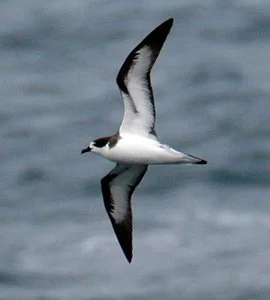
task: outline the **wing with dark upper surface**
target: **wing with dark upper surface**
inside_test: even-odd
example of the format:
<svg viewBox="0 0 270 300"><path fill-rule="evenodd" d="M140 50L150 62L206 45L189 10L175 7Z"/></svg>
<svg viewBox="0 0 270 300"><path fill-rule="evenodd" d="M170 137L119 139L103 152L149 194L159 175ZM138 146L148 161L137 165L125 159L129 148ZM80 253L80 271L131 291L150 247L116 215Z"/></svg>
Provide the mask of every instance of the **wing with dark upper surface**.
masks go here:
<svg viewBox="0 0 270 300"><path fill-rule="evenodd" d="M117 78L117 83L120 89L124 104L124 115L122 123L120 127L120 134L125 132L148 136L150 135L155 136L155 110L153 93L150 78L150 72L170 31L173 23L173 19L169 19L160 25L149 34L127 57L119 72Z"/></svg>
<svg viewBox="0 0 270 300"><path fill-rule="evenodd" d="M105 206L107 212L120 245L128 261L131 262L132 256L132 220L131 197L135 189L141 181L147 170L147 165L134 165L116 164L115 168L101 180L102 193Z"/></svg>

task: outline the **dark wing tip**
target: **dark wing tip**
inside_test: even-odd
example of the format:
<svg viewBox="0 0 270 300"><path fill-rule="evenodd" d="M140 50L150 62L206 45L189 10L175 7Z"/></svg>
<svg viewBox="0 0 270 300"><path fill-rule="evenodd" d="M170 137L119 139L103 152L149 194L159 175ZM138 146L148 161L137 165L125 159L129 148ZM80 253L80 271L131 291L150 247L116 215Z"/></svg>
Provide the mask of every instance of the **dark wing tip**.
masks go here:
<svg viewBox="0 0 270 300"><path fill-rule="evenodd" d="M169 19L164 22L164 23L168 23L172 25L174 20L173 18L169 18Z"/></svg>
<svg viewBox="0 0 270 300"><path fill-rule="evenodd" d="M173 24L174 19L172 18L171 18L167 20L162 23L152 31L149 35L155 32L156 31L161 32L159 33L163 32L167 35L169 32Z"/></svg>
<svg viewBox="0 0 270 300"><path fill-rule="evenodd" d="M113 226L113 228L119 243L121 247L123 252L129 263L131 263L132 257L133 256L132 251L132 223L131 219L129 219L121 223L115 223L115 222L111 216L109 215L110 218Z"/></svg>
<svg viewBox="0 0 270 300"><path fill-rule="evenodd" d="M138 51L145 46L149 46L152 49L153 53L152 63L149 65L149 73L168 35L173 24L173 18L171 18L162 23L143 39L142 42L137 45L128 56L122 66L117 76L116 81L120 89L128 95L128 91L126 86L124 80L132 65L136 56Z"/></svg>
<svg viewBox="0 0 270 300"><path fill-rule="evenodd" d="M140 44L137 48L140 48L146 45L150 46L157 54L157 57L170 31L173 24L173 19L171 18L161 24L152 31Z"/></svg>

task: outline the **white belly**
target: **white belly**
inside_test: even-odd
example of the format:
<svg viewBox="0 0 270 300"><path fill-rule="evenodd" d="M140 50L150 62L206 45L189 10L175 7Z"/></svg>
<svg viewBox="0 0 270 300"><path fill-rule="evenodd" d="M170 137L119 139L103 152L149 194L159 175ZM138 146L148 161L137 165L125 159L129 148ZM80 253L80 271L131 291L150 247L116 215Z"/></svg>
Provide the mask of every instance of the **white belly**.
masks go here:
<svg viewBox="0 0 270 300"><path fill-rule="evenodd" d="M172 164L187 163L191 163L189 156L183 153L177 151L169 147L170 146L160 144L157 140L153 140L138 136L132 136L128 137L122 137L114 147L110 148L108 147L99 154L112 161L121 163L136 164Z"/></svg>

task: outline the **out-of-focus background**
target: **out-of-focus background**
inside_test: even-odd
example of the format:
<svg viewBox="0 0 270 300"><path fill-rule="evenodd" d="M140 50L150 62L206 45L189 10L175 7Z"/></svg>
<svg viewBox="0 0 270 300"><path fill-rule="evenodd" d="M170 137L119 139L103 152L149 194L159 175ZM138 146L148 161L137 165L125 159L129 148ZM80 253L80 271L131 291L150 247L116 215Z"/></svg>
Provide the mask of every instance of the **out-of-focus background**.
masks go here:
<svg viewBox="0 0 270 300"><path fill-rule="evenodd" d="M0 88L1 92L0 131L1 206L0 215L0 300L84 300L89 299L108 300L119 299L140 300L145 299L218 300L266 300L270 299L270 114L270 4L268 0L216 1L191 0L173 1L149 1L8 0L0 2ZM124 58L151 30L170 17L174 17L175 23L152 74L157 113L157 131L161 140L180 150L209 160L207 166L152 166L133 197L134 227L134 258L132 264L128 264L116 240L104 208L100 188L100 179L115 165L93 154L81 156L80 152L92 139L114 133L122 120L123 108L115 78Z"/></svg>

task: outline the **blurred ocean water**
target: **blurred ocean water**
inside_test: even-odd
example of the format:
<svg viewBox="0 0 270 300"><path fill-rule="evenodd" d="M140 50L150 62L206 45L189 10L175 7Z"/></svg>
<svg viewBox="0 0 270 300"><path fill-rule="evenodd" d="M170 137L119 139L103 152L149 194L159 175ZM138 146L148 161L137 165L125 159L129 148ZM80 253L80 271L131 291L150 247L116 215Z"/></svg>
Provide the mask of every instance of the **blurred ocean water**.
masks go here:
<svg viewBox="0 0 270 300"><path fill-rule="evenodd" d="M198 0L168 1L96 1L58 0L54 1L11 0L0 2L0 82L1 94L0 127L1 208L0 213L0 299L11 300L113 299L254 300L268 300L270 296L270 162L270 83L270 4L267 0L203 1ZM122 118L123 108L115 78L126 55L155 27L172 16L175 20L174 26L151 75L157 110L157 131L160 139L176 148L208 160L207 166L152 166L133 197L134 226L134 259L131 265L127 263L116 240L104 208L100 188L100 179L113 167L112 163L93 155L80 157L80 150L92 139L113 133L117 130Z"/></svg>

